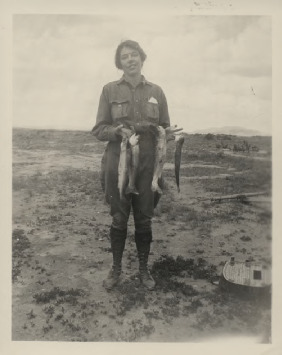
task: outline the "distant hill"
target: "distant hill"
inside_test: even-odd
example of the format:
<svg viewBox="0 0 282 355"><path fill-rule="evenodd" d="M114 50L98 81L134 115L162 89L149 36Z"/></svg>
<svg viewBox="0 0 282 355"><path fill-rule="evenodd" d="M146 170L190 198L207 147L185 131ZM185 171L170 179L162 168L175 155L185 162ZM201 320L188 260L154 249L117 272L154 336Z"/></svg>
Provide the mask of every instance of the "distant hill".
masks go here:
<svg viewBox="0 0 282 355"><path fill-rule="evenodd" d="M225 126L223 127L212 127L207 129L199 130L193 132L191 133L209 134L207 133L216 134L224 134L228 135L245 136L267 136L267 134L265 134L259 131L260 130L249 129L237 126Z"/></svg>

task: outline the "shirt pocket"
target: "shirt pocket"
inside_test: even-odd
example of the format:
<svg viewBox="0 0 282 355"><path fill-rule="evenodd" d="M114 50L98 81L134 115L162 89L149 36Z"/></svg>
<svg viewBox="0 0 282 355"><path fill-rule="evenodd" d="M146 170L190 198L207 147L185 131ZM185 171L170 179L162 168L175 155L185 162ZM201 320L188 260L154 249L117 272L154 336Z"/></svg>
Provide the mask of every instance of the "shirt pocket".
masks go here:
<svg viewBox="0 0 282 355"><path fill-rule="evenodd" d="M159 114L160 116L159 109L159 105L157 103L147 102L145 104L146 117L147 115L148 120L154 123L158 123L159 121Z"/></svg>
<svg viewBox="0 0 282 355"><path fill-rule="evenodd" d="M114 121L119 120L119 119L128 117L128 110L129 104L128 100L113 100L111 103L111 114Z"/></svg>

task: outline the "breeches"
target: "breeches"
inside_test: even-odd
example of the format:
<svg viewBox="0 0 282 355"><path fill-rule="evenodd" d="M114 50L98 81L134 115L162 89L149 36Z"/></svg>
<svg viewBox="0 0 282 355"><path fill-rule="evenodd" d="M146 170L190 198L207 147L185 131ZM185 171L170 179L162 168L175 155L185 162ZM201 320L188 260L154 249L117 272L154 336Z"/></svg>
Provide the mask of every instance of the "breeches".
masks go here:
<svg viewBox="0 0 282 355"><path fill-rule="evenodd" d="M118 187L118 169L120 150L120 143L113 143L108 145L104 157L104 176L106 201L109 203L111 216L113 217L112 226L118 230L126 229L130 213L132 207L135 224L135 230L138 232L144 232L151 231L151 220L153 216L156 199L156 195L151 189L154 167L154 161L153 146L149 142L145 143L141 141L140 143L140 158L135 185L139 195L127 195L122 198L121 199Z"/></svg>
<svg viewBox="0 0 282 355"><path fill-rule="evenodd" d="M115 229L124 230L127 228L127 225L130 214L132 208L135 226L135 231L138 233L151 232L152 216L144 214L142 206L142 199L138 196L133 195L132 197L129 197L123 200L119 200L118 203L114 203L111 205L112 225Z"/></svg>

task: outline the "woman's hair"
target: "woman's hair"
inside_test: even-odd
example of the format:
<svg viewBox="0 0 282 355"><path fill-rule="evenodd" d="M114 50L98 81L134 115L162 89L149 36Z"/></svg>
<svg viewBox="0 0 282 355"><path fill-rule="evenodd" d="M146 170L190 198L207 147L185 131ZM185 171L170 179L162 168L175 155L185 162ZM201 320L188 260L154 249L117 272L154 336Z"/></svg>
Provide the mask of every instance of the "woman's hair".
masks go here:
<svg viewBox="0 0 282 355"><path fill-rule="evenodd" d="M122 69L121 63L120 60L120 55L121 51L124 47L128 47L134 49L138 51L141 58L142 63L144 62L147 56L144 51L140 46L138 42L131 40L125 40L119 44L116 50L115 57L115 64L118 69Z"/></svg>

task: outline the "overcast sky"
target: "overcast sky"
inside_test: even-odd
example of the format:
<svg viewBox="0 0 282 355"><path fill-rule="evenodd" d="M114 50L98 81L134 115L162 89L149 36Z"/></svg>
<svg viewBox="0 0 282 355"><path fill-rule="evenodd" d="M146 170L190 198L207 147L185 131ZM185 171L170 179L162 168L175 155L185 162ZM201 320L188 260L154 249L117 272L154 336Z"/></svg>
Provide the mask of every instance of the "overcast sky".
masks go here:
<svg viewBox="0 0 282 355"><path fill-rule="evenodd" d="M159 16L157 20L150 16L130 17L94 15L14 15L13 22L14 47L13 52L13 125L17 127L26 127L91 130L95 123L98 101L102 88L107 82L119 79L122 73L114 67L114 56L117 45L124 39L137 40L148 55L143 68L143 73L147 79L161 86L166 94L172 123L183 127L186 132L193 132L212 127L237 126L258 130L265 134L271 134L271 88L272 84L271 71L271 17L264 16Z"/></svg>

